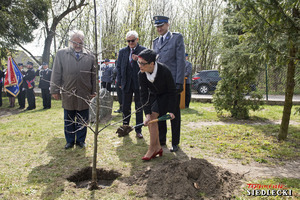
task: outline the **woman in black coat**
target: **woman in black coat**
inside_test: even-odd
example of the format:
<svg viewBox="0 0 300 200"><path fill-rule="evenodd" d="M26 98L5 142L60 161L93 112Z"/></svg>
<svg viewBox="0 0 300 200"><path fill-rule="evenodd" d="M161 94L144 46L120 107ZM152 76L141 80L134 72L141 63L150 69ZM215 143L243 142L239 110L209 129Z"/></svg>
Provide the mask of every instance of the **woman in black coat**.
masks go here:
<svg viewBox="0 0 300 200"><path fill-rule="evenodd" d="M173 113L175 109L176 87L171 73L169 69L163 63L156 62L156 58L157 54L152 50L146 49L138 54L138 62L140 69L139 78L141 98L142 103L144 107L144 111L146 116L144 123L149 128L150 136L150 144L147 152L142 159L147 161L152 159L158 155L162 157L163 151L160 144L159 139L158 122L154 123L148 124L151 120L157 119L159 115L165 115L168 111L172 119L176 118Z"/></svg>

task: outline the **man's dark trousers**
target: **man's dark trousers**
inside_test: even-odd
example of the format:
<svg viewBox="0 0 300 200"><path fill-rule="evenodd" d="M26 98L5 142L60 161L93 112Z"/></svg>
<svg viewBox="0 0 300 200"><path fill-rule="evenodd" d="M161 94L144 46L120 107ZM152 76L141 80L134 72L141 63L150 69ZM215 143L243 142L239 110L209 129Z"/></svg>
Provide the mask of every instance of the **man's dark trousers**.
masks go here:
<svg viewBox="0 0 300 200"><path fill-rule="evenodd" d="M51 95L49 89L41 89L43 101L43 107L46 108L51 108Z"/></svg>
<svg viewBox="0 0 300 200"><path fill-rule="evenodd" d="M22 87L21 90L18 95L18 102L20 107L23 108L25 107L26 91L25 90L24 91Z"/></svg>
<svg viewBox="0 0 300 200"><path fill-rule="evenodd" d="M135 110L139 110L136 113L136 124L144 123L143 122L143 113L142 104L140 98L140 94L139 89L135 90L133 86L133 81L131 81L131 86L128 91L122 91L123 93L123 97L122 101L123 103L122 108L123 114L123 118L127 117L126 119L123 120L123 124L125 125L129 125L131 110L131 105L133 96L133 92L134 94ZM139 128L135 130L137 133L141 133L141 128ZM126 116L130 116L128 117Z"/></svg>
<svg viewBox="0 0 300 200"><path fill-rule="evenodd" d="M178 145L180 141L180 125L181 121L180 106L180 94L178 94L176 99L173 100L176 101L176 108L173 114L175 115L175 117L172 121L171 119L172 138L172 145ZM158 121L159 129L159 139L161 144L165 144L166 142L166 138L167 130L166 121L160 121L159 123ZM161 117L160 115L159 117Z"/></svg>
<svg viewBox="0 0 300 200"><path fill-rule="evenodd" d="M89 115L89 111L88 109L80 111L72 110L68 110L64 109L64 126L66 142L68 143L75 144L75 137L76 139L76 144L78 144L81 142L85 142L87 130L87 127L82 125L88 121ZM82 121L83 119L84 121L84 122Z"/></svg>
<svg viewBox="0 0 300 200"><path fill-rule="evenodd" d="M188 108L189 108L189 106L191 98L191 89L190 84L186 84L185 93L186 91L185 100L185 107Z"/></svg>
<svg viewBox="0 0 300 200"><path fill-rule="evenodd" d="M26 93L28 104L28 108L31 109L35 109L36 107L35 101L35 97L34 93L33 88L31 89L26 89Z"/></svg>

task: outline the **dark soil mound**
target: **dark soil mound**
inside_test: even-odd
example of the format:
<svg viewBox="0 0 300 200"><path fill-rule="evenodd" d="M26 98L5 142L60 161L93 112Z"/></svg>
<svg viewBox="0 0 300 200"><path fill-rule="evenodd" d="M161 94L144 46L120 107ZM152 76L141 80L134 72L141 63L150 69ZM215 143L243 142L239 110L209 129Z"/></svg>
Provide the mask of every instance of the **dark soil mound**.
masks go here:
<svg viewBox="0 0 300 200"><path fill-rule="evenodd" d="M215 199L232 199L234 195L234 190L238 188L241 184L242 175L232 173L219 167L213 165L206 160L202 159L192 159L188 161L173 160L162 163L132 177L127 180L129 184L146 184L146 190L148 198L159 199Z"/></svg>

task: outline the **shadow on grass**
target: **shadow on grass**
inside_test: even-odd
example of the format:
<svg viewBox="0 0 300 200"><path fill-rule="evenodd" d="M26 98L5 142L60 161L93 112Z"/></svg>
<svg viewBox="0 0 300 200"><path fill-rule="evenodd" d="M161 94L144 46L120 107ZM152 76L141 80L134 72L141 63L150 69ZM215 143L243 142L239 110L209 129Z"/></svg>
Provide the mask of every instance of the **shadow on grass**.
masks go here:
<svg viewBox="0 0 300 200"><path fill-rule="evenodd" d="M184 108L186 109L181 109L181 115L185 116L183 115L189 115L193 114L197 116L203 116L203 112L198 112L200 111L190 108Z"/></svg>
<svg viewBox="0 0 300 200"><path fill-rule="evenodd" d="M121 138L123 141L122 145L118 146L116 150L117 152L117 154L120 160L121 161L125 163L130 163L128 164L132 166L127 166L127 164L125 164L126 166L131 168L130 175L133 175L136 168L137 168L141 161L140 161L142 157L147 150L147 145L144 139L137 139L137 144L134 144L130 136L126 136ZM133 130L131 133L128 133L131 135L136 133Z"/></svg>
<svg viewBox="0 0 300 200"><path fill-rule="evenodd" d="M54 138L48 142L47 146L44 153L47 153L49 157L53 157L47 164L38 166L32 169L32 170L28 176L28 182L36 187L42 186L43 190L40 199L44 199L53 200L59 198L63 194L66 178L82 167L85 166L89 166L92 161L91 158L86 157L85 149L75 149L77 148L66 150L63 148L65 144L65 138Z"/></svg>
<svg viewBox="0 0 300 200"><path fill-rule="evenodd" d="M256 117L252 117L248 119L237 119L230 117L226 117L218 116L219 120L225 123L232 124L236 124L245 125L249 124L250 126L251 124L258 125L262 125L271 124L275 125L274 121L272 121L266 118Z"/></svg>

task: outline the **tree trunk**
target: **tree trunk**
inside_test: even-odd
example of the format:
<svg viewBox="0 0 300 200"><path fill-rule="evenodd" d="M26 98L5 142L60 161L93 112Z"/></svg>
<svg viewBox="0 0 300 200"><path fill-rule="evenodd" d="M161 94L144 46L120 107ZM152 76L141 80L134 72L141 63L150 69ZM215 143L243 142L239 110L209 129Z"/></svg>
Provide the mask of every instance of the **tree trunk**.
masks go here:
<svg viewBox="0 0 300 200"><path fill-rule="evenodd" d="M44 48L42 56L42 62L46 62L49 63L50 57L50 52L52 41L54 36L55 30L51 31L52 30L48 31L47 32L47 36L45 40Z"/></svg>
<svg viewBox="0 0 300 200"><path fill-rule="evenodd" d="M294 60L296 55L297 49L294 43L291 46L289 54L290 58L288 65L287 76L286 88L285 95L285 100L284 107L281 124L280 129L278 136L279 141L280 140L284 140L286 139L288 134L288 130L291 112L292 107L293 103L292 100L294 92L295 82L295 62Z"/></svg>

